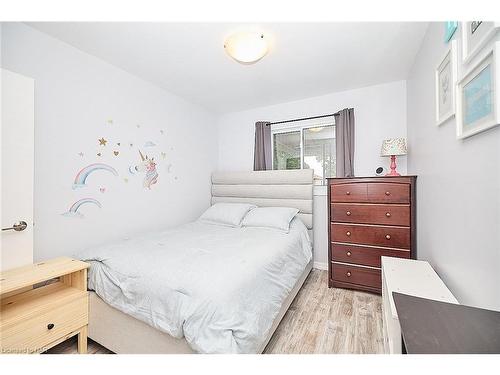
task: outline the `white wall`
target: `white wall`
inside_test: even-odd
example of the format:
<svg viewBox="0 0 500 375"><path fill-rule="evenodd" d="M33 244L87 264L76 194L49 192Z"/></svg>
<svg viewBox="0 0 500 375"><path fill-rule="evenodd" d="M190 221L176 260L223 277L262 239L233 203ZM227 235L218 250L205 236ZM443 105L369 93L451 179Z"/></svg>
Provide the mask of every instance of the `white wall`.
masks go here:
<svg viewBox="0 0 500 375"><path fill-rule="evenodd" d="M457 140L454 117L439 127L435 127L434 69L444 55L447 45L443 42L444 32L443 23L434 23L430 25L408 80L408 135L410 151L408 165L409 172L418 175L417 188L417 210L418 258L428 260L461 303L500 310L500 128L498 127L464 140ZM461 33L457 29L456 38Z"/></svg>
<svg viewBox="0 0 500 375"><path fill-rule="evenodd" d="M210 174L215 169L217 156L217 138L215 132L215 118L204 110L98 59L22 24L16 23L4 23L2 33L2 67L35 78L35 259L40 260L64 254L71 254L86 246L96 244L137 233L168 227L195 219L210 203ZM141 160L137 149L150 139L158 146L140 149L157 159L158 183L149 190L142 187L142 174L131 175L127 169ZM96 162L106 162L118 170L119 178L100 170L89 176L87 188L72 190L72 184L77 171L84 166ZM98 198L102 205L101 209L89 204L80 208L85 218L66 217L62 215L74 201L84 197ZM99 146L97 139L103 137L109 141L106 147ZM165 151L165 159L160 155Z"/></svg>
<svg viewBox="0 0 500 375"><path fill-rule="evenodd" d="M406 83L402 81L390 83L330 94L291 102L223 115L218 120L218 138L219 146L218 169L224 171L249 170L253 169L254 125L256 121L276 121L309 116L332 113L347 107L353 107L355 111L356 126L355 131L355 176L373 176L376 167L381 166L389 167L389 160L379 156L382 139L396 137L406 137ZM327 210L326 195L315 196L314 209L314 254L316 266L323 268L327 266ZM398 162L398 171L402 174L406 174L406 157L399 157Z"/></svg>

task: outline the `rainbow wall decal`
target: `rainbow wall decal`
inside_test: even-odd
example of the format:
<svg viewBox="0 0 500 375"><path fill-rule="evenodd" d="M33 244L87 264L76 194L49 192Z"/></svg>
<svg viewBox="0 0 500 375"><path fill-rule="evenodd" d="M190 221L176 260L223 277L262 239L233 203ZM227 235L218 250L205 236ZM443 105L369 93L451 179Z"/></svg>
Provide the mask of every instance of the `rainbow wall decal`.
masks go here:
<svg viewBox="0 0 500 375"><path fill-rule="evenodd" d="M68 211L62 214L62 216L83 218L85 216L77 211L79 210L79 209L82 205L87 204L93 204L100 208L102 207L100 202L93 198L84 198L79 200L72 204Z"/></svg>
<svg viewBox="0 0 500 375"><path fill-rule="evenodd" d="M109 172L118 177L118 172L114 168L109 165L102 163L95 163L87 166L80 170L76 176L73 185L73 189L84 187L86 186L86 181L89 175L95 171L100 170L104 170Z"/></svg>

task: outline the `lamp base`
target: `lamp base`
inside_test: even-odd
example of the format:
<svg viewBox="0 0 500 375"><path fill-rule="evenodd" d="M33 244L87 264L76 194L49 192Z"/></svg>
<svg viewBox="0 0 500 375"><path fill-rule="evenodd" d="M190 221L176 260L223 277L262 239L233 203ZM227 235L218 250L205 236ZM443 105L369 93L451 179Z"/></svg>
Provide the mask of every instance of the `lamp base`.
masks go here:
<svg viewBox="0 0 500 375"><path fill-rule="evenodd" d="M397 156L393 155L391 157L391 162L390 167L391 171L390 172L385 175L387 176L400 176L400 175L396 170L396 157Z"/></svg>

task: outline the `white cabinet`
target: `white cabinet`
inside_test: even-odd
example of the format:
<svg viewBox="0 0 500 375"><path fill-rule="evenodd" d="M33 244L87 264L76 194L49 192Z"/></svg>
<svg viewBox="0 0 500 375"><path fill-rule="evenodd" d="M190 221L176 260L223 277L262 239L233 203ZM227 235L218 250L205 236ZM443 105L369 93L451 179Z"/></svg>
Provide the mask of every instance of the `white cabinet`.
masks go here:
<svg viewBox="0 0 500 375"><path fill-rule="evenodd" d="M382 266L382 297L384 348L386 353L396 353L401 354L402 350L401 333L399 321L392 296L392 292L396 292L445 302L458 304L458 302L427 261L422 261L389 257L382 256L381 260Z"/></svg>

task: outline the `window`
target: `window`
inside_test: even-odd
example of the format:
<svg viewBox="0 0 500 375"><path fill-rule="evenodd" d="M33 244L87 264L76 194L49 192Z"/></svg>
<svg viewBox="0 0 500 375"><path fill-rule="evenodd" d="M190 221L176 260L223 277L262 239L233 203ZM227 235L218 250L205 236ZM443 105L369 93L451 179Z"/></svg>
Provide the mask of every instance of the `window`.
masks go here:
<svg viewBox="0 0 500 375"><path fill-rule="evenodd" d="M331 177L335 177L336 167L335 127L333 122L325 123L315 123L310 123L297 127L283 126L283 124L272 128L273 156L273 169L277 170L309 168L314 170L314 185L326 185L326 178Z"/></svg>

